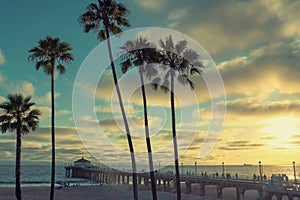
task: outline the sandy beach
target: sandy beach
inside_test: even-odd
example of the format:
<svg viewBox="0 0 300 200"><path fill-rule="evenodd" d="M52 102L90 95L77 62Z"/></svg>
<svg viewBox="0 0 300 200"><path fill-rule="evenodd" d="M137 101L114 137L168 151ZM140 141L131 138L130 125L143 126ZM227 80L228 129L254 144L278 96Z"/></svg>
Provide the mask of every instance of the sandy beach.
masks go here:
<svg viewBox="0 0 300 200"><path fill-rule="evenodd" d="M132 192L128 186L110 186L103 185L99 186L86 186L66 187L59 189L55 189L55 200L97 200L102 199L121 200L132 199ZM22 200L47 200L49 197L49 187L22 187ZM14 188L0 188L0 200L15 200ZM168 193L158 192L159 199L170 200L176 199L176 194ZM139 192L139 199L144 200L152 199L151 191L144 190ZM196 196L183 194L181 199L192 200L197 200L216 199L214 198L207 198Z"/></svg>
<svg viewBox="0 0 300 200"><path fill-rule="evenodd" d="M120 185L116 186L108 185L93 185L89 186L77 186L63 187L60 189L55 189L55 200L97 200L101 199L106 200L106 199L117 200L129 200L133 199L131 185ZM47 200L49 197L50 187L22 187L22 200ZM185 187L182 187L182 200L219 200L216 195L216 188L213 186L207 186L206 189L205 197L199 196L198 190L194 186L193 191L190 195L184 194ZM0 200L15 200L14 187L0 187ZM158 192L158 199L165 200L176 200L176 193L166 192L161 192L161 190L158 186L157 190ZM152 196L150 188L140 187L139 190L139 199L144 200L151 200ZM236 199L235 192L232 188L228 188L224 190L222 200L232 200ZM256 191L248 191L245 196L245 200L252 200L257 199L258 195Z"/></svg>

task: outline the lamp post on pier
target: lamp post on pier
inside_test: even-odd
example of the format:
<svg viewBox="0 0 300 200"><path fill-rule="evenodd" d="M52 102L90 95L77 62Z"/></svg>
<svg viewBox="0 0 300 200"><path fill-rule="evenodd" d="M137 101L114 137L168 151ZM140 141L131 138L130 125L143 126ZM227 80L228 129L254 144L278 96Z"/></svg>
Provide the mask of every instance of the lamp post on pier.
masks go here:
<svg viewBox="0 0 300 200"><path fill-rule="evenodd" d="M197 162L195 162L195 176L197 176Z"/></svg>
<svg viewBox="0 0 300 200"><path fill-rule="evenodd" d="M296 182L296 170L295 161L293 161L293 165L294 177L294 182L296 185L297 180Z"/></svg>
<svg viewBox="0 0 300 200"><path fill-rule="evenodd" d="M183 174L183 162L181 164L181 169L182 167L181 171L182 176Z"/></svg>
<svg viewBox="0 0 300 200"><path fill-rule="evenodd" d="M259 168L260 180L261 186L262 184L262 179L263 181L262 176L262 168L261 161L259 161Z"/></svg>
<svg viewBox="0 0 300 200"><path fill-rule="evenodd" d="M224 166L224 162L222 162L222 177L224 178L225 177Z"/></svg>

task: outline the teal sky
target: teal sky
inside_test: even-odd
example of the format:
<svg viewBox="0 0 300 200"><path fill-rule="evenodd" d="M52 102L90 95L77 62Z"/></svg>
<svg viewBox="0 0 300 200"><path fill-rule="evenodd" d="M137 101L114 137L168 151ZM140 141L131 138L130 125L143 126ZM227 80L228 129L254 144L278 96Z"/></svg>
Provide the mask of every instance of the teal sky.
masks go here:
<svg viewBox="0 0 300 200"><path fill-rule="evenodd" d="M129 18L131 26L128 30L145 27L162 27L182 32L195 40L203 46L215 62L223 78L227 97L227 113L223 130L214 148L207 157L199 159L199 152L211 117L210 98L206 87L202 79L196 79L197 86L195 92L199 102L199 110L187 106L190 111L190 119L200 115L200 126L190 123L185 124L178 134L187 134L186 132L197 132L193 142L181 158L184 163L219 164L223 161L230 164L257 163L259 159L268 164L289 164L294 160L299 162L300 144L300 93L299 89L300 79L300 13L300 1L286 0L267 0L263 1L229 0L225 1L209 0L125 0L120 2L124 3L131 11ZM93 159L82 144L75 129L72 112L72 94L75 77L84 59L99 43L94 33L84 34L77 20L80 14L84 12L87 5L93 1L27 0L29 1L1 0L0 7L1 32L0 39L0 100L4 101L7 94L21 92L25 95L31 95L37 106L43 113L39 130L23 137L23 163L50 162L50 77L45 75L42 70L36 71L33 63L27 62L28 50L48 35L59 38L63 41L70 43L73 48L74 63L68 65L66 74L57 76L56 83L57 157L58 162L71 162L82 156ZM108 70L96 92L96 111L106 136L116 143L120 149L127 149L126 142L114 120L111 105L111 86L110 72ZM153 138L154 149L159 149L170 141L169 132L168 96L153 92L149 90L149 108L152 107L152 130L161 130L161 134ZM0 164L14 163L14 134L0 135ZM138 90L132 97L132 104L126 105L133 112L130 116L137 124L142 123L142 109ZM126 162L122 154L114 156L115 151L103 148L109 158L118 162ZM136 142L136 149L141 152L145 151L145 146L140 137ZM178 141L182 146L187 141ZM139 130L143 134L141 126Z"/></svg>

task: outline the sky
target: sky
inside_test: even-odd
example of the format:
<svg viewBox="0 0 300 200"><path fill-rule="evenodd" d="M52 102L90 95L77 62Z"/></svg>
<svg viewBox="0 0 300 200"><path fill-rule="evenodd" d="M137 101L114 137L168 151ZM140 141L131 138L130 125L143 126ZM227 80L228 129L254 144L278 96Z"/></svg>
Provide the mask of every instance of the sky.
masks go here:
<svg viewBox="0 0 300 200"><path fill-rule="evenodd" d="M225 1L207 0L125 0L121 2L131 10L129 17L131 27L123 30L128 31L145 27L158 27L171 29L185 34L203 47L214 61L223 81L226 94L226 101L213 106L226 106L226 113L223 126L213 148L208 154L201 158L199 153L204 144L204 140L212 120L212 108L211 95L203 77L194 78L196 88L191 94L195 95L197 104L192 104L179 97L176 110L178 122L178 140L180 155L179 162L190 166L196 162L200 165L219 165L223 162L229 165L240 165L244 163L256 164L260 161L267 165L291 165L292 161L299 162L300 144L300 93L299 89L300 79L300 24L299 17L300 1L288 0L229 0ZM34 64L28 61L28 50L49 34L71 44L74 61L66 66L68 71L63 75L56 74L55 86L56 120L56 158L59 163L73 162L83 156L95 162L100 162L93 157L100 152L102 162L110 162L115 165L125 165L129 161L128 148L118 105L114 100L111 73L107 65L101 77L94 95L96 124L101 126L103 134L94 135L93 141L98 148L91 147L83 141L93 132L88 129L81 130L77 123L96 125L90 116L81 114L75 126L73 89L79 87L75 79L78 73L95 47L99 44L103 47L106 43L100 43L94 33L84 34L77 20L91 1L58 1L32 0L26 1L2 0L0 8L1 29L0 42L0 101L5 101L8 93L22 93L30 96L42 113L40 127L22 138L22 162L27 164L38 163L50 163L51 157L50 130L50 77L44 74L42 70L36 71ZM165 161L172 163L172 141L170 127L169 95L154 91L147 87L147 93L149 101L150 125L155 164ZM143 126L143 110L140 91L135 89L125 104L134 137L133 141L137 152L146 155L146 149ZM0 164L13 164L15 155L15 133L0 134ZM147 164L145 156L137 162ZM99 62L95 60L95 66L105 62L99 58ZM89 91L89 85L85 84L84 90ZM123 74L118 70L119 79ZM105 47L102 55L107 54ZM117 44L113 49L118 50ZM185 91L190 92L186 86Z"/></svg>

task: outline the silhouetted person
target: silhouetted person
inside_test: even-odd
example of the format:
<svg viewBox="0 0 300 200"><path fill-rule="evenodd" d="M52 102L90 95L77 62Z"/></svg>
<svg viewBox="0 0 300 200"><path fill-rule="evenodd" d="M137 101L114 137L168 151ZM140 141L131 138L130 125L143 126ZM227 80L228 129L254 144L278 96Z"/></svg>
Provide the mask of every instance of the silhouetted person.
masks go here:
<svg viewBox="0 0 300 200"><path fill-rule="evenodd" d="M263 176L264 180L267 180L267 176L265 175Z"/></svg>

